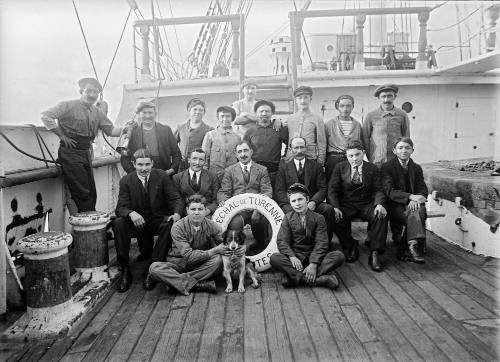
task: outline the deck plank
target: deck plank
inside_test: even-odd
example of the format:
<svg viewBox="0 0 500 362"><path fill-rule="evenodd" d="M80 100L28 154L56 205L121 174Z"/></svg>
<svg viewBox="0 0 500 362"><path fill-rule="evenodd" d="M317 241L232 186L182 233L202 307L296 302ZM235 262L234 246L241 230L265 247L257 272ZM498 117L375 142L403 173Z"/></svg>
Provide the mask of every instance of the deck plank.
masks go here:
<svg viewBox="0 0 500 362"><path fill-rule="evenodd" d="M384 342L380 341L375 341L373 342L368 342L364 343L364 347L368 354L370 358L373 362L388 362L395 361Z"/></svg>
<svg viewBox="0 0 500 362"><path fill-rule="evenodd" d="M171 295L167 295L163 298L160 298L151 314L147 323L143 330L141 335L135 346L129 359L131 361L149 361L161 334L169 314L175 297ZM160 286L156 287L160 289Z"/></svg>
<svg viewBox="0 0 500 362"><path fill-rule="evenodd" d="M244 359L247 361L268 361L270 357L269 352L266 335L266 329L263 306L262 293L262 288L257 289L255 290L250 288L245 292L244 309Z"/></svg>
<svg viewBox="0 0 500 362"><path fill-rule="evenodd" d="M209 296L207 293L198 293L193 296L193 302L189 310L185 320L184 327L181 333L176 354L174 360L181 361L192 361L196 360L198 353L201 337L200 331L202 331L204 326L207 315L207 312Z"/></svg>
<svg viewBox="0 0 500 362"><path fill-rule="evenodd" d="M136 311L132 317L124 328L124 333L122 333L109 354L106 360L115 362L127 360L132 352L137 341L140 337L157 302L159 297L162 292L162 288L156 288L155 290L148 292L144 292L145 296L138 306Z"/></svg>
<svg viewBox="0 0 500 362"><path fill-rule="evenodd" d="M55 341L55 339L47 339L34 344L24 355L20 360L19 358L19 362L23 362L38 361L45 353Z"/></svg>
<svg viewBox="0 0 500 362"><path fill-rule="evenodd" d="M407 361L422 361L422 359L413 347L399 330L393 322L380 307L375 299L371 295L361 282L350 270L354 267L350 266L339 269L339 273L356 300L363 309L371 323L386 343L387 346L396 360Z"/></svg>
<svg viewBox="0 0 500 362"><path fill-rule="evenodd" d="M222 346L221 361L243 361L244 353L243 343L244 339L243 337L244 311L244 294L234 292L226 295L226 307L224 319L224 329L222 341L221 340Z"/></svg>
<svg viewBox="0 0 500 362"><path fill-rule="evenodd" d="M220 360L220 356L222 341L222 337L224 329L224 316L226 304L226 298L224 294L220 294L218 295L210 295L208 304L207 315L201 339L198 357L198 361L202 362L209 361L216 361Z"/></svg>
<svg viewBox="0 0 500 362"><path fill-rule="evenodd" d="M433 342L410 317L406 310L409 306L405 308L398 304L397 299L400 295L389 293L384 288L382 284L375 278L374 273L363 268L351 268L359 278L375 300L379 303L382 308L390 317L409 342L418 352L421 357L426 360L448 361L447 357L439 349Z"/></svg>
<svg viewBox="0 0 500 362"><path fill-rule="evenodd" d="M280 361L287 362L292 361L292 358L290 342L279 297L278 295L276 282L274 276L269 273L263 274L262 296L268 343L271 359L273 361Z"/></svg>
<svg viewBox="0 0 500 362"><path fill-rule="evenodd" d="M349 322L351 326L361 342L374 342L380 340L377 336L376 332L371 325L368 319L364 314L361 309L360 305L353 305L351 306L342 306L341 309Z"/></svg>
<svg viewBox="0 0 500 362"><path fill-rule="evenodd" d="M460 273L460 278L466 281L472 285L474 287L493 299L497 298L498 294L498 290L494 287L473 275L466 273L462 273L461 275Z"/></svg>
<svg viewBox="0 0 500 362"><path fill-rule="evenodd" d="M188 296L177 295L172 304L168 316L153 354L150 361L160 361L171 360L175 355L180 337L186 318L189 309L193 301L193 295L192 293Z"/></svg>

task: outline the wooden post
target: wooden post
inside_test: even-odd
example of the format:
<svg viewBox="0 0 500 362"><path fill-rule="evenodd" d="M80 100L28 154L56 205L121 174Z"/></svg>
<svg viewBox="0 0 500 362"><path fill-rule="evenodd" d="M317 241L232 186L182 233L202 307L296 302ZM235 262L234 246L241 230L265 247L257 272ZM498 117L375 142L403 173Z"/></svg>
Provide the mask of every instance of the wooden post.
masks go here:
<svg viewBox="0 0 500 362"><path fill-rule="evenodd" d="M245 66L246 68L245 61L245 19L243 14L240 14L240 48L239 46L240 52L240 66L239 81L239 85L241 85L241 83L245 78ZM239 87L240 89L240 99L242 96L241 91L241 87Z"/></svg>
<svg viewBox="0 0 500 362"><path fill-rule="evenodd" d="M232 20L231 23L232 36L233 40L232 47L232 53L231 72L231 76L239 76L240 68L240 56L239 37L240 25L238 20Z"/></svg>
<svg viewBox="0 0 500 362"><path fill-rule="evenodd" d="M418 45L418 55L416 61L415 69L424 70L422 69L427 69L427 65L428 61L426 54L427 42L427 22L429 19L429 12L423 12L418 14L418 17L420 29Z"/></svg>
<svg viewBox="0 0 500 362"><path fill-rule="evenodd" d="M304 20L302 17L298 17L295 19L294 28L294 36L296 47L296 68L298 73L302 73L303 69L302 68L301 49L302 31L302 29Z"/></svg>
<svg viewBox="0 0 500 362"><path fill-rule="evenodd" d="M354 67L354 71L361 71L365 69L364 52L364 39L363 35L364 27L364 23L366 20L366 14L361 14L355 16L356 24L356 53Z"/></svg>
<svg viewBox="0 0 500 362"><path fill-rule="evenodd" d="M149 30L150 32L149 26L140 26L140 30L142 41L142 58L141 81L143 82L147 81L151 81L151 72L149 62L150 64L149 45Z"/></svg>
<svg viewBox="0 0 500 362"><path fill-rule="evenodd" d="M73 227L73 245L71 249L71 266L81 273L90 272L94 281L104 280L108 279L108 264L109 260L108 245L106 234L106 226L110 219L109 214L97 211L89 211L70 216L69 222Z"/></svg>
<svg viewBox="0 0 500 362"><path fill-rule="evenodd" d="M500 5L492 5L485 10L485 14L488 21L487 29L489 29L489 33L486 39L486 51L489 52L493 51L496 47L496 32L495 28L497 24L497 20L499 16L500 12Z"/></svg>
<svg viewBox="0 0 500 362"><path fill-rule="evenodd" d="M296 89L298 84L297 61L297 42L295 36L294 27L295 29L296 16L294 12L291 12L290 14L289 12L290 22L291 48L291 67L292 89Z"/></svg>

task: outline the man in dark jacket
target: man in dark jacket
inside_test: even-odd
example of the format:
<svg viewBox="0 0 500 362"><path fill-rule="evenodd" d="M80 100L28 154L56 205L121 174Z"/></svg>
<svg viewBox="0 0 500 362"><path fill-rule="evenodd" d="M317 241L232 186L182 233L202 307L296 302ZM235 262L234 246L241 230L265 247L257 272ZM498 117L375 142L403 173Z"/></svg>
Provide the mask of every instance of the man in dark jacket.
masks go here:
<svg viewBox="0 0 500 362"><path fill-rule="evenodd" d="M339 251L329 251L329 242L326 231L326 224L322 216L310 210L307 205L310 199L308 188L299 183L290 185L288 192L289 200L292 210L286 214L281 226L277 238L278 252L270 256L270 264L276 269L285 273L282 283L284 287L304 285L323 286L333 289L338 288L338 280L332 271L343 263L344 259L343 253Z"/></svg>
<svg viewBox="0 0 500 362"><path fill-rule="evenodd" d="M422 168L410 158L414 150L413 145L413 141L408 137L400 137L394 145L393 152L397 156L382 165L381 169L384 191L388 199L389 213L391 225L394 223L406 226L405 238L398 234L392 237L399 245L398 258L405 259L417 263L425 263L424 259L419 253L417 244L425 242L426 234L425 226L426 214L425 204L428 194L428 190L424 181ZM408 255L404 254L408 251Z"/></svg>
<svg viewBox="0 0 500 362"><path fill-rule="evenodd" d="M129 253L131 237L137 237L139 248L141 253L138 259L145 261L156 261L163 260L171 246L170 230L173 222L179 221L182 210L182 204L178 193L165 172L153 168L152 156L148 150L140 149L133 154L135 171L123 177L120 181L119 197L115 212L117 216L113 223L113 229L115 236L115 246L121 273L117 291L122 292L127 291L132 280L132 276L129 269ZM159 235L153 251L154 235Z"/></svg>
<svg viewBox="0 0 500 362"><path fill-rule="evenodd" d="M132 173L135 169L132 163L132 155L139 149L143 148L149 150L153 158L154 168L164 170L169 176L177 173L181 159L181 153L171 128L156 121L156 107L154 103L150 102L140 102L137 107L137 112L139 120L139 125L134 128L130 136L127 155L122 155L120 161L124 170L128 173Z"/></svg>
<svg viewBox="0 0 500 362"><path fill-rule="evenodd" d="M387 232L387 222L385 204L386 199L382 188L379 170L373 163L363 161L364 154L364 147L360 141L351 141L346 148L346 154L347 160L340 163L335 167L329 182L327 200L334 208L336 221L335 230L342 246L347 253L346 257L348 262L354 262L359 256L357 241L353 239L350 225L352 218L361 217L371 223L371 227L368 232L371 240L370 246L371 251L368 263L374 271L380 272L383 268L378 256L385 251Z"/></svg>

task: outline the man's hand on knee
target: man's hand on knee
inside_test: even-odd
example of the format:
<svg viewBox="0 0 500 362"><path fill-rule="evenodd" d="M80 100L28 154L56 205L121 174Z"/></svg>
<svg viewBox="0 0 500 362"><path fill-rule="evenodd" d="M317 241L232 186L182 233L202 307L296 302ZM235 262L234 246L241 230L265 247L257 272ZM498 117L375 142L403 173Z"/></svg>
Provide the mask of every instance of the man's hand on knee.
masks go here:
<svg viewBox="0 0 500 362"><path fill-rule="evenodd" d="M289 257L290 261L291 261L292 265L296 270L301 271L303 270L303 266L300 260L296 257L292 256L293 257Z"/></svg>
<svg viewBox="0 0 500 362"><path fill-rule="evenodd" d="M132 211L128 216L129 216L131 220L135 227L139 229L144 227L145 223L145 221L143 217L138 213L136 211Z"/></svg>

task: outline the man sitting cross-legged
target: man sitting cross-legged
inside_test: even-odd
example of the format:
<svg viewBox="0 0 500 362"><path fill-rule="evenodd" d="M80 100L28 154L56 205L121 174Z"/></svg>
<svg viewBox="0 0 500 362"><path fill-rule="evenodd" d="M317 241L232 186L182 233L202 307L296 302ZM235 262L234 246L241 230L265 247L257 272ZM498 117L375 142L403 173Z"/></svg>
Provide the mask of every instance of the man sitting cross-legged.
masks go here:
<svg viewBox="0 0 500 362"><path fill-rule="evenodd" d="M216 293L215 281L209 279L222 272L222 260L221 255L228 251L222 242L222 230L215 222L205 217L206 211L206 199L199 195L192 195L187 200L186 205L187 216L183 218L173 225L171 233L173 242L172 248L167 257L166 262L156 262L151 264L147 278L152 289L155 281L161 281L184 295L188 295L191 290L203 291ZM243 255L244 249L237 251Z"/></svg>
<svg viewBox="0 0 500 362"><path fill-rule="evenodd" d="M426 215L425 203L427 199L428 190L424 180L422 168L410 158L414 150L413 145L413 141L408 137L400 137L394 145L393 152L396 157L382 165L381 169L383 186L388 199L390 222L395 224L406 225L406 238L402 239L401 235L393 235L393 240L399 243L398 258L405 259L417 263L425 263L424 258L419 254L418 247L418 242L424 242L426 237L425 223ZM404 256L406 251L408 251L408 255Z"/></svg>
<svg viewBox="0 0 500 362"><path fill-rule="evenodd" d="M387 234L387 222L385 204L385 197L382 187L378 168L374 164L363 161L364 153L364 148L360 141L352 141L347 144L346 149L347 160L336 165L328 184L328 202L334 207L336 220L335 231L346 254L347 262L354 262L359 256L357 241L352 237L351 224L352 218L361 217L370 222L371 226L368 232L371 240L370 246L371 251L368 263L374 271L380 272L383 268L379 258L379 253L384 252Z"/></svg>
<svg viewBox="0 0 500 362"><path fill-rule="evenodd" d="M329 241L327 236L326 225L323 216L312 211L307 207L310 197L308 188L298 182L290 186L288 190L289 200L292 210L285 215L277 237L278 253L271 255L270 260L272 267L285 273L282 283L284 287L304 285L323 286L333 289L338 288L338 280L332 271L342 264L345 258L341 251L329 251Z"/></svg>

